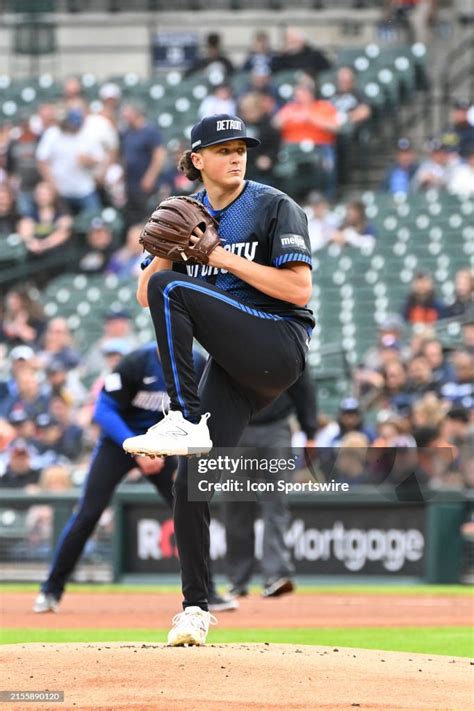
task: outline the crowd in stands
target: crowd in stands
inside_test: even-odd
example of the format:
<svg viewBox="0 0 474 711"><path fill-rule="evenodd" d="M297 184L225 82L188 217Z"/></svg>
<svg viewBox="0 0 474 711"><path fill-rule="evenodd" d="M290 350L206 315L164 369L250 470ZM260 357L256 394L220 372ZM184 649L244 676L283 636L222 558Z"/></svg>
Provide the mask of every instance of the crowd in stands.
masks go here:
<svg viewBox="0 0 474 711"><path fill-rule="evenodd" d="M392 193L401 195L431 189L444 190L461 197L469 197L474 195L474 127L473 112L470 102L456 99L452 106L449 126L438 136L433 137L426 142L424 155L420 156L410 140L402 137L398 141L393 165L389 167L382 187Z"/></svg>
<svg viewBox="0 0 474 711"><path fill-rule="evenodd" d="M29 260L38 267L31 285L12 287L2 298L0 322L0 487L31 491L62 491L81 484L99 430L93 422L94 400L106 375L140 342L129 311L103 311L103 333L86 354L80 354L66 317L45 318L38 292L56 272L43 270L41 259L59 252L78 239L77 222L86 219L79 257L72 271L87 274L116 274L121 280L136 277L143 257L138 238L150 205L170 194L191 193L194 187L176 168L178 149L166 146L154 120L139 103L123 101L119 85L108 81L100 89L100 110L92 112L77 77L64 81L62 102L42 104L34 115L24 113L0 126L0 244L10 233L18 233L26 248ZM434 487L472 487L474 419L474 275L467 267L457 273L453 303L444 304L436 293L432 275L423 269L416 273L399 314L392 314L380 326L375 343L354 370L352 387L334 420L321 411L316 443L320 447L354 448L355 454L338 459L336 473L342 481L368 484L367 451L382 447L423 450L416 467L422 482ZM273 171L283 144L308 141L321 149L330 179L324 193L312 191L304 200L313 254L334 244L352 249L371 247L380 236L365 215L364 203L354 200L335 211L333 203L337 181L338 137L348 124L356 127L369 119L372 111L355 88L355 73L347 66L338 69L336 93L328 100L317 97L317 74L332 65L323 53L307 44L301 32L289 29L282 52L272 51L266 32L258 32L242 68L249 72L249 84L236 96L229 81L236 68L223 51L218 34L208 35L206 53L187 73L222 71L225 80L201 102L200 117L214 112L239 113L262 145L249 155L248 177L274 184ZM431 138L423 158L407 138L400 138L381 190L399 195L435 188L465 197L474 196L474 128L470 103L458 101L452 108L451 121L442 135ZM284 105L271 80L276 71L302 70L291 99ZM436 325L440 319L459 319L462 323L461 342L451 350L437 336ZM112 207L124 218L118 235L103 217L103 208ZM47 513L38 507L33 524L40 530L47 520ZM143 480L138 468L129 475L134 482ZM447 455L441 457L432 451L438 447Z"/></svg>

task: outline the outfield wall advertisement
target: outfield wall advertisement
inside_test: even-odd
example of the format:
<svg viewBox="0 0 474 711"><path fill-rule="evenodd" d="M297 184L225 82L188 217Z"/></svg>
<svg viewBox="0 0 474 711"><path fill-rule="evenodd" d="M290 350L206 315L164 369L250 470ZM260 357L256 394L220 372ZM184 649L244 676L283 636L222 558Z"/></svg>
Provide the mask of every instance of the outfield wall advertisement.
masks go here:
<svg viewBox="0 0 474 711"><path fill-rule="evenodd" d="M404 576L422 577L425 569L425 505L367 506L362 505L354 507L332 505L319 508L290 506L291 518L286 535L286 542L297 574L320 575L346 575L350 574ZM124 574L138 573L145 574L173 573L178 571L178 560L172 520L168 510L152 505L124 505L123 516L124 536L122 554L122 570ZM225 573L226 540L225 528L217 505L213 510L211 529L211 556L215 573ZM255 523L255 558L262 559L263 524L260 518Z"/></svg>

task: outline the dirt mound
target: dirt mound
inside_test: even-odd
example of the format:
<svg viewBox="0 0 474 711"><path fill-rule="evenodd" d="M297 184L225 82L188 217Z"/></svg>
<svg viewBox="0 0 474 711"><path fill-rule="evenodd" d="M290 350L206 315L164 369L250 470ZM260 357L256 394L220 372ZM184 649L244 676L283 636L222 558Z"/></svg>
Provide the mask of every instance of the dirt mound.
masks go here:
<svg viewBox="0 0 474 711"><path fill-rule="evenodd" d="M469 659L339 648L259 644L211 645L201 648L168 648L162 644L117 643L109 644L8 645L0 648L3 688L26 691L37 690L65 690L65 704L26 704L25 708L86 710L99 708L117 710L149 711L164 709L168 711L220 711L224 708L233 711L284 709L378 709L382 710L425 709L472 709L473 667ZM18 711L21 706L16 703L11 705Z"/></svg>

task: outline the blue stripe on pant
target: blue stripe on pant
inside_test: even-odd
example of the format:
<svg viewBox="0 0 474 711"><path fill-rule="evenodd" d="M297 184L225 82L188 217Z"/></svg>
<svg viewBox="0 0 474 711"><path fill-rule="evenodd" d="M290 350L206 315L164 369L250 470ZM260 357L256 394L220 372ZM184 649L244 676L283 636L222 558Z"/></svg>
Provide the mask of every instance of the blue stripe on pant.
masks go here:
<svg viewBox="0 0 474 711"><path fill-rule="evenodd" d="M75 511L70 517L58 540L47 579L40 588L44 591L60 598L68 579L78 562L88 539L92 534L101 515L108 505L115 489L134 464L133 460L117 444L105 438L97 447L92 459L88 476L84 484L83 493ZM155 487L171 508L173 502L172 489L172 476L176 466L176 458L167 458L164 468L157 474L147 478Z"/></svg>

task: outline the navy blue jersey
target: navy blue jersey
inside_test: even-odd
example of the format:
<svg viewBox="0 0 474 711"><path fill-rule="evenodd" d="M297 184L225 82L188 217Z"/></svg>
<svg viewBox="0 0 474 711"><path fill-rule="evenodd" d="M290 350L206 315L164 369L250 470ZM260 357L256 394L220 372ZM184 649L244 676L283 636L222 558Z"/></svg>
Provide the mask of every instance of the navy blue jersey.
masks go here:
<svg viewBox="0 0 474 711"><path fill-rule="evenodd" d="M311 267L312 262L306 215L300 207L284 193L272 187L253 181L246 181L244 189L236 199L222 210L216 211L211 208L205 189L192 196L203 203L219 223L218 231L224 248L250 261L279 268L288 263L305 263ZM187 265L187 273L192 276L214 284L239 300L264 311L289 317L294 316L314 327L314 322L311 311L271 297L258 290L236 276L222 269L205 265Z"/></svg>
<svg viewBox="0 0 474 711"><path fill-rule="evenodd" d="M303 263L312 266L310 243L306 216L303 210L286 194L272 187L253 181L246 181L243 191L233 202L221 210L212 210L205 189L192 196L204 204L219 223L218 232L224 248L248 260L264 265L279 268L289 263ZM301 321L311 328L315 327L311 310L269 296L224 269L206 265L194 264L186 266L187 273L191 276L213 284L240 301L260 310ZM183 263L173 265L176 270L184 271ZM142 265L143 269L150 263L151 258L147 256Z"/></svg>
<svg viewBox="0 0 474 711"><path fill-rule="evenodd" d="M125 438L142 433L162 418L164 412L168 411L169 401L161 363L155 342L138 348L123 358L113 373L105 377L104 385L97 401L94 413L94 421L101 426L103 435L108 437L121 446ZM204 359L198 352L193 352L196 375L198 381L204 368Z"/></svg>

